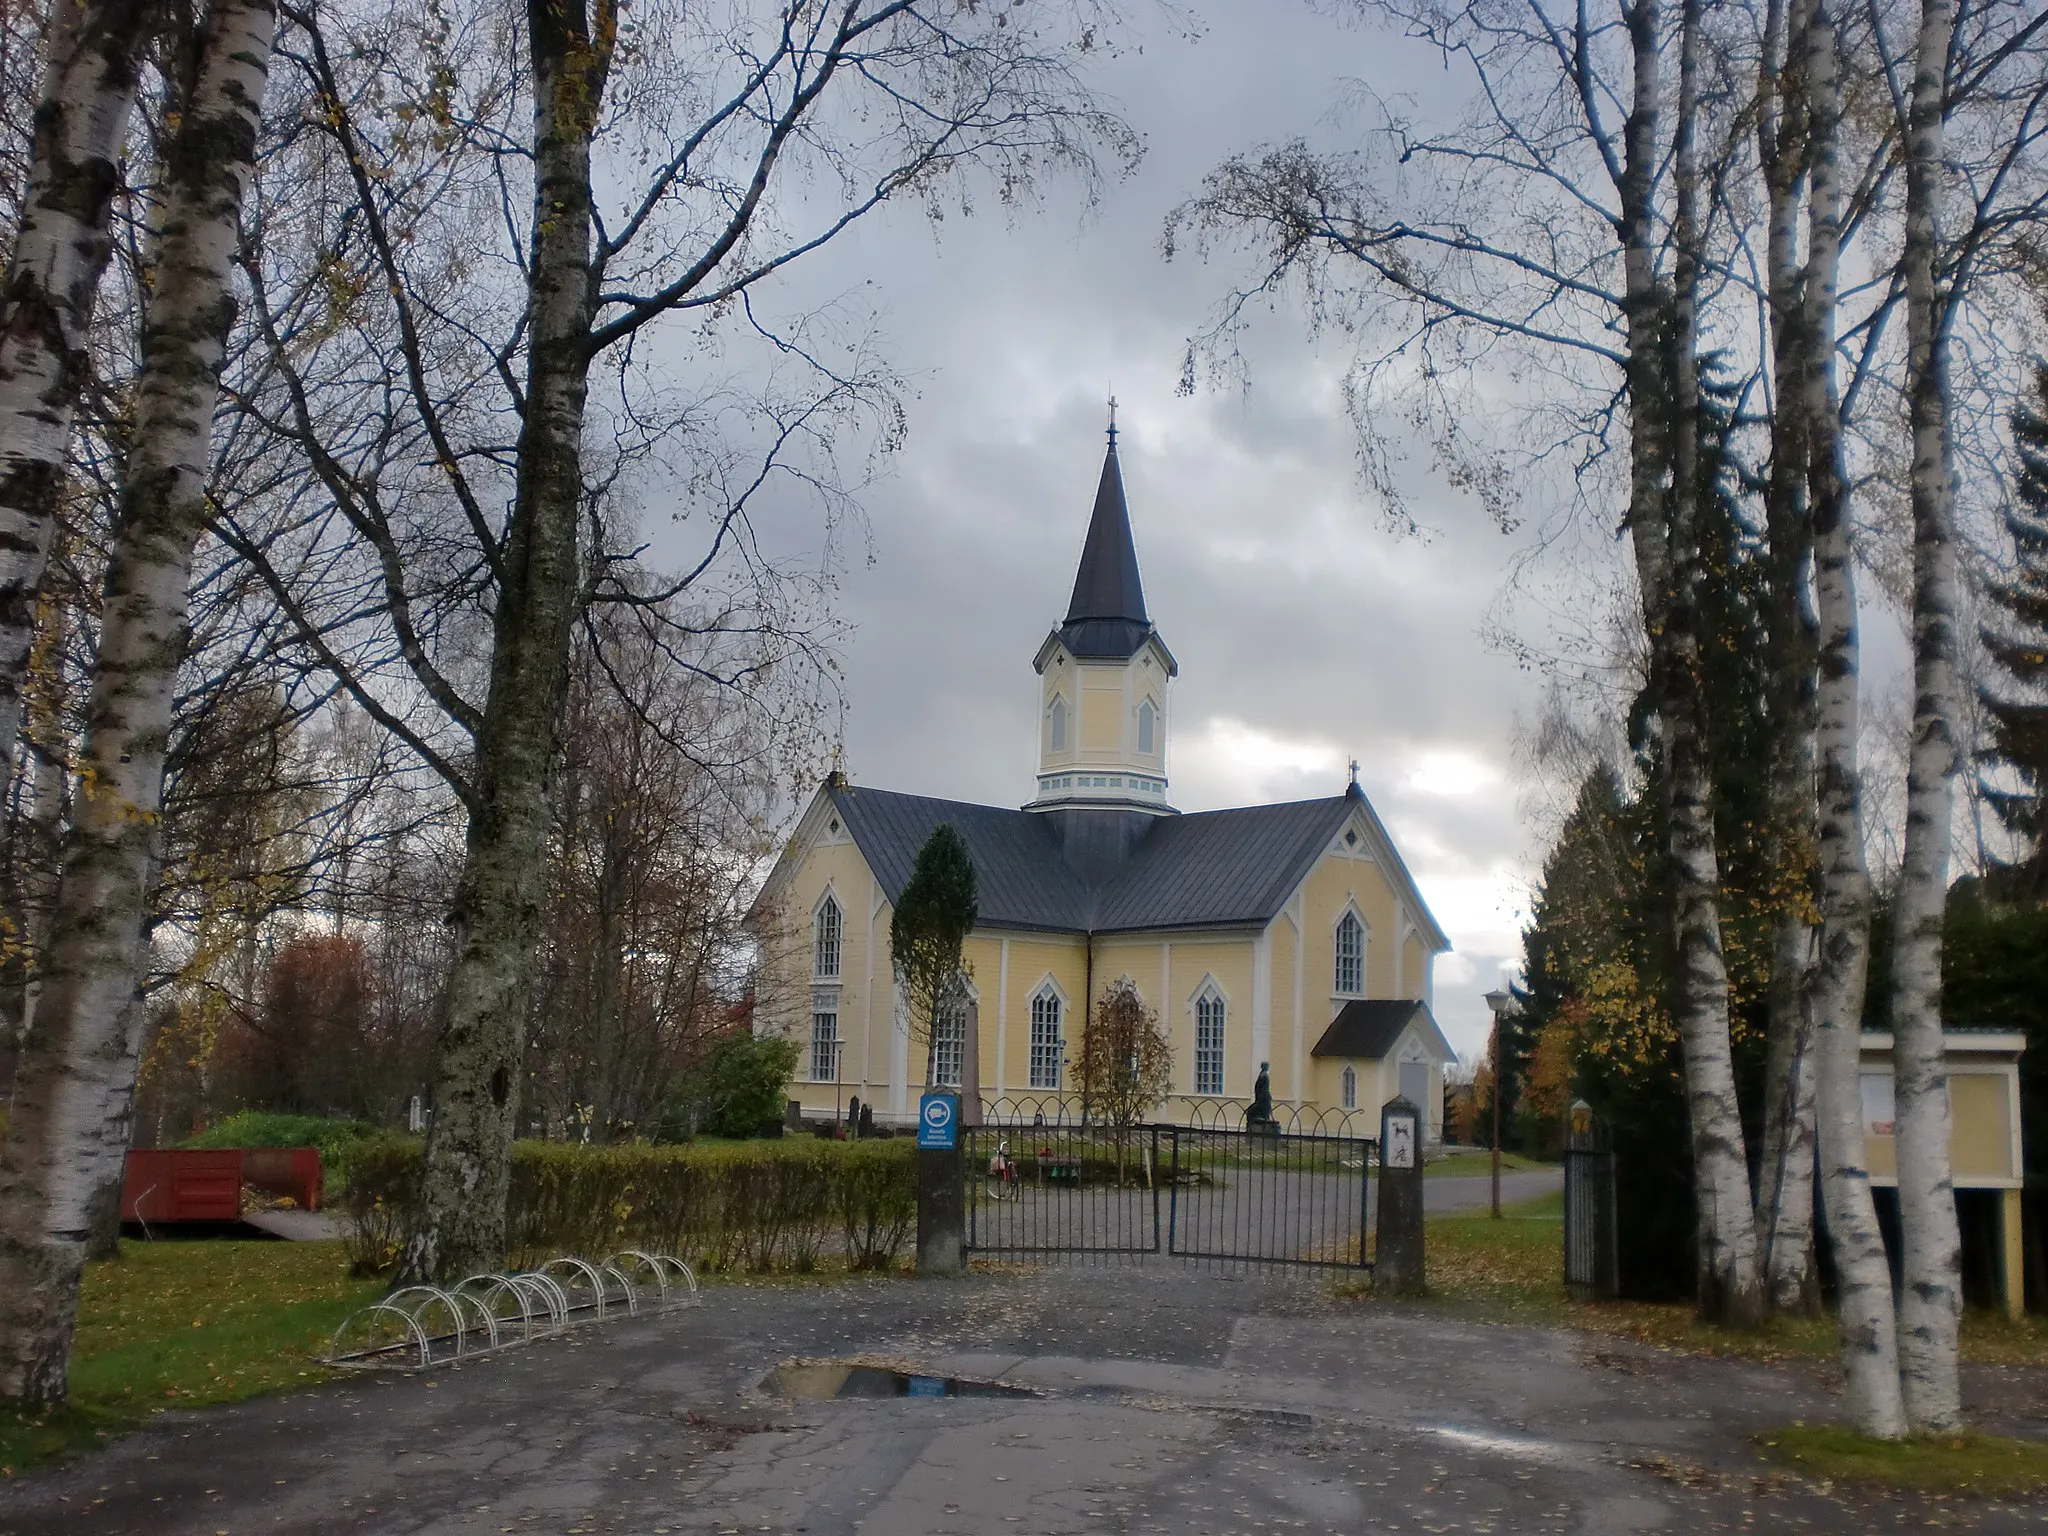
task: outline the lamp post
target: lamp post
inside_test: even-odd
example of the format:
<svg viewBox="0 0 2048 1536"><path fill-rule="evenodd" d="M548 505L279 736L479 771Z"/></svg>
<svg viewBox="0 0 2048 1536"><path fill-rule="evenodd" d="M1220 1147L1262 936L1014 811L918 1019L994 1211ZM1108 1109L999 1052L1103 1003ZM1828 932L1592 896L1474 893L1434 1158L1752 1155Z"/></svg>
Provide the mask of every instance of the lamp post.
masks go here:
<svg viewBox="0 0 2048 1536"><path fill-rule="evenodd" d="M1491 1193L1490 1214L1495 1220L1501 1217L1500 1190L1501 1168L1501 1109L1503 1082L1503 1036L1506 1016L1513 1007L1514 1000L1511 993L1501 988L1484 993L1484 999L1494 1016L1494 1030L1493 1039Z"/></svg>

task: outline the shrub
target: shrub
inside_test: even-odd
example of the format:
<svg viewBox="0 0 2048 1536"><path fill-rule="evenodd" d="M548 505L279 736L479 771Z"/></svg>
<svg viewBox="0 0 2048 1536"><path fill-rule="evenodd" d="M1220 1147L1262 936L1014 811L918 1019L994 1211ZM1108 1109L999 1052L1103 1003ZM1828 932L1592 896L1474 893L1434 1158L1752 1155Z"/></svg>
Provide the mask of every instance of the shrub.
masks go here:
<svg viewBox="0 0 2048 1536"><path fill-rule="evenodd" d="M666 1146L516 1142L511 1159L508 1259L521 1268L559 1254L607 1255L629 1246L678 1255L707 1270L813 1270L836 1231L851 1270L886 1270L907 1241L915 1221L914 1146L908 1139L841 1143L805 1138L718 1145ZM420 1143L393 1135L359 1143L338 1205L345 1215L349 1257L361 1273L382 1269L394 1262L413 1213Z"/></svg>
<svg viewBox="0 0 2048 1536"><path fill-rule="evenodd" d="M696 1105L695 1124L710 1135L735 1139L758 1136L765 1126L781 1124L788 1084L801 1052L794 1040L738 1032L719 1037L700 1067L679 1077L659 1118L665 1134L673 1136L675 1125L689 1123L689 1106Z"/></svg>
<svg viewBox="0 0 2048 1536"><path fill-rule="evenodd" d="M341 1210L344 1248L354 1275L370 1275L385 1272L395 1263L416 1211L418 1171L423 1147L420 1139L397 1135L380 1135L353 1143L346 1167L346 1178L329 1185L329 1206Z"/></svg>
<svg viewBox="0 0 2048 1536"><path fill-rule="evenodd" d="M346 1178L348 1159L359 1142L379 1134L378 1127L367 1123L314 1116L241 1110L181 1143L185 1148L218 1149L313 1146L320 1152L324 1179L337 1188Z"/></svg>
<svg viewBox="0 0 2048 1536"><path fill-rule="evenodd" d="M841 1215L846 1263L852 1270L887 1270L915 1227L917 1206L913 1143L904 1139L834 1143L834 1155L830 1158L834 1205Z"/></svg>

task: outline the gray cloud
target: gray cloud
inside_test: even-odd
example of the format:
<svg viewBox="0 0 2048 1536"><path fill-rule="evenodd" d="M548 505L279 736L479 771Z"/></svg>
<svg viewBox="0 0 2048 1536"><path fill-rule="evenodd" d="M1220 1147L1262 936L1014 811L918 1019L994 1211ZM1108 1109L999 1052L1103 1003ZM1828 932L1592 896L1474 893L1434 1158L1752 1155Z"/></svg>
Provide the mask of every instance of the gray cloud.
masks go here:
<svg viewBox="0 0 2048 1536"><path fill-rule="evenodd" d="M1337 792L1350 758L1459 952L1438 966L1438 1015L1467 1060L1481 1047L1488 1015L1479 997L1514 951L1530 856L1509 762L1513 716L1533 709L1537 682L1480 643L1480 625L1512 558L1513 545L1416 461L1408 470L1417 507L1436 532L1427 542L1392 533L1359 488L1339 392L1342 342L1307 338L1295 312L1260 319L1247 338L1248 389L1176 395L1182 351L1238 271L1228 260L1161 259L1162 220L1225 154L1301 134L1326 136L1347 76L1369 76L1384 88L1432 78L1435 62L1411 46L1290 4L1219 7L1196 43L1162 23L1103 68L1102 83L1150 145L1140 173L1089 211L1060 189L1024 213L949 220L937 234L910 209L862 228L787 301L805 304L871 279L891 358L914 378L909 442L867 498L874 562L847 573L840 609L855 629L846 651L846 764L858 781L916 792L1016 805L1031 793L1036 692L1029 659L1064 610L1100 464L1105 393L1121 400L1123 463L1151 614L1183 666L1173 701L1172 784L1182 810Z"/></svg>

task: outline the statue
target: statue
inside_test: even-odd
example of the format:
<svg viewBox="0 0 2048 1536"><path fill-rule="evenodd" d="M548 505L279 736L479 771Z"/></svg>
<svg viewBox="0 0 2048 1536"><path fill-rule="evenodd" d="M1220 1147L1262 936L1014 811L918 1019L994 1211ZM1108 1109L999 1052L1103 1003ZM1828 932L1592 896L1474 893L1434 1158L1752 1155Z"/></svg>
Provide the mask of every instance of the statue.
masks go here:
<svg viewBox="0 0 2048 1536"><path fill-rule="evenodd" d="M1273 1101L1269 1073L1269 1063L1262 1062L1255 1085L1252 1103L1246 1114L1246 1129L1269 1128L1273 1125Z"/></svg>

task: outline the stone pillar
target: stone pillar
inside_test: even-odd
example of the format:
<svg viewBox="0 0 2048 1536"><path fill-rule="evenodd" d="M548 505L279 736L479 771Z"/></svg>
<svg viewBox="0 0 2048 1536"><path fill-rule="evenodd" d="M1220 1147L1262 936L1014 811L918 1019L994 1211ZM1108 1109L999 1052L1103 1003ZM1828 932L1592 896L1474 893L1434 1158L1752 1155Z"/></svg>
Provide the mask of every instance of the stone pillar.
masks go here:
<svg viewBox="0 0 2048 1536"><path fill-rule="evenodd" d="M959 1103L953 1094L925 1094L921 1102L916 1157L917 1196L918 1200L916 1266L919 1276L959 1276L964 1270L965 1218L964 1149L959 1130Z"/></svg>
<svg viewBox="0 0 2048 1536"><path fill-rule="evenodd" d="M1403 1096L1383 1105L1380 1142L1380 1163L1373 1293L1390 1297L1419 1296L1425 1291L1423 1162L1422 1155L1423 1121L1421 1108Z"/></svg>

